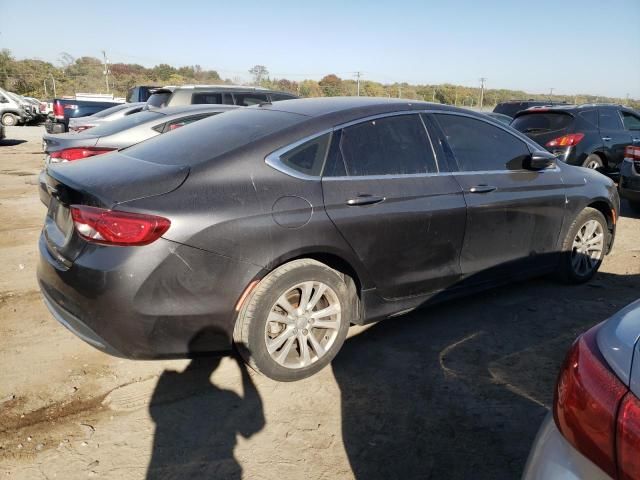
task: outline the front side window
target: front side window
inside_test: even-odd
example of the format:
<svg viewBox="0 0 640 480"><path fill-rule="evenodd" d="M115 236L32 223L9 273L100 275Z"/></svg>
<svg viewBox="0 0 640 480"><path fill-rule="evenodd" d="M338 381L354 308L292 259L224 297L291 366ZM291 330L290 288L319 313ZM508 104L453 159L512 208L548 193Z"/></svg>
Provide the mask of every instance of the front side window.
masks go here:
<svg viewBox="0 0 640 480"><path fill-rule="evenodd" d="M530 153L526 143L502 129L483 121L476 119L458 115L434 114L444 134L448 145L457 162L459 170L464 172L475 171L514 170L522 169L525 160L529 157Z"/></svg>
<svg viewBox="0 0 640 480"><path fill-rule="evenodd" d="M599 111L599 126L601 130L618 130L622 128L620 117L616 109L600 108Z"/></svg>
<svg viewBox="0 0 640 480"><path fill-rule="evenodd" d="M622 114L624 127L628 130L640 130L640 117L639 117L628 112L621 112Z"/></svg>
<svg viewBox="0 0 640 480"><path fill-rule="evenodd" d="M341 132L339 147L346 175L351 176L390 175L400 175L433 173L437 172L436 162L428 136L420 117L416 114L409 114L386 117L368 121L349 127L344 128Z"/></svg>

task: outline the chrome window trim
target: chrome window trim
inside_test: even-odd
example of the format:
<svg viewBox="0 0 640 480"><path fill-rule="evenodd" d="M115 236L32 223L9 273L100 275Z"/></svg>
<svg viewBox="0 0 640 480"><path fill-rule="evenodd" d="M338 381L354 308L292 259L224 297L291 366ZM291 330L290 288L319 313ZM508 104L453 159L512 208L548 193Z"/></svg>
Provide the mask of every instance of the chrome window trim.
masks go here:
<svg viewBox="0 0 640 480"><path fill-rule="evenodd" d="M539 146L515 129L507 128L502 124L490 117L482 118L475 114L463 112L435 109L420 109L418 110L409 110L381 113L342 123L305 137L282 147L272 152L265 157L266 164L282 173L301 180L321 180L339 179L343 180L411 178L428 177L439 175L447 176L452 175L483 175L500 173L533 172L541 173L546 172L561 171L557 165L554 169L534 170L521 169L515 170L501 170L441 172L438 156L435 151L432 138L421 114L441 114L463 116L487 123L498 128L511 135L525 144L531 153L542 149ZM388 117L414 114L418 115L429 140L436 164L437 172L408 174L353 176L325 177L323 173L329 148L326 150L320 175L309 175L298 171L286 165L281 161L280 156L301 145L329 133L333 133L339 130L362 123ZM329 141L330 147L331 137Z"/></svg>
<svg viewBox="0 0 640 480"><path fill-rule="evenodd" d="M272 152L265 157L265 163L275 169L290 176L303 180L321 180L321 175L308 175L292 168L283 163L280 157L284 154L294 149L303 144L327 134L333 134L334 128L329 128L322 131L305 137L278 149ZM324 157L321 172L324 168L329 149L331 139L330 137Z"/></svg>

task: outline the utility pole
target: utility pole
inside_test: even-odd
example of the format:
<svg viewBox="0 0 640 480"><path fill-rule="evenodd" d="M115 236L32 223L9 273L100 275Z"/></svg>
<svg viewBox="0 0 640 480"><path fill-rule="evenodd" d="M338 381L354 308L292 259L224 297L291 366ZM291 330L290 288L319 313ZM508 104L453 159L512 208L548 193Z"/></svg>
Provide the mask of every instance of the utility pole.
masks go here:
<svg viewBox="0 0 640 480"><path fill-rule="evenodd" d="M401 93L402 87L400 86L398 86L398 98L401 98Z"/></svg>
<svg viewBox="0 0 640 480"><path fill-rule="evenodd" d="M108 60L106 54L107 53L103 50L104 68L103 73L105 76L106 88L106 92L109 93L109 79L108 77L109 73Z"/></svg>
<svg viewBox="0 0 640 480"><path fill-rule="evenodd" d="M554 88L552 87L551 86L549 96L551 100L551 96L552 98Z"/></svg>
<svg viewBox="0 0 640 480"><path fill-rule="evenodd" d="M454 106L457 106L458 92L458 90L456 86L455 95Z"/></svg>
<svg viewBox="0 0 640 480"><path fill-rule="evenodd" d="M434 87L432 97L432 102L435 103L435 96L436 90Z"/></svg>
<svg viewBox="0 0 640 480"><path fill-rule="evenodd" d="M360 96L360 78L362 74L363 73L359 71L355 72L355 73L357 84L357 96Z"/></svg>
<svg viewBox="0 0 640 480"><path fill-rule="evenodd" d="M484 77L482 77L480 78L481 86L481 90L479 106L480 110L482 110L484 97L484 93L485 81L488 80Z"/></svg>

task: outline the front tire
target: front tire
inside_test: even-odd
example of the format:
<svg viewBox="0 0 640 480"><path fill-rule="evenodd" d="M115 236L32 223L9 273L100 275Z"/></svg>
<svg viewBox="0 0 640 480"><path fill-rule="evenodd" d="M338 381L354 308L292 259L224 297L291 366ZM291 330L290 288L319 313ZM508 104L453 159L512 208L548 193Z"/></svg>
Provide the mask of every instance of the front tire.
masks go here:
<svg viewBox="0 0 640 480"><path fill-rule="evenodd" d="M238 315L234 331L234 341L238 350L248 364L255 370L277 381L294 381L309 377L322 369L333 359L344 343L350 324L355 321L359 311L359 304L354 283L351 278L317 261L309 259L300 259L285 264L271 272L257 285L244 302Z"/></svg>
<svg viewBox="0 0 640 480"><path fill-rule="evenodd" d="M570 227L563 243L561 263L559 271L560 277L568 283L578 284L588 282L599 269L605 254L609 239L609 232L606 219L600 211L587 207L576 218Z"/></svg>
<svg viewBox="0 0 640 480"><path fill-rule="evenodd" d="M2 124L5 126L16 126L18 123L18 117L15 115L11 113L5 113L2 117Z"/></svg>

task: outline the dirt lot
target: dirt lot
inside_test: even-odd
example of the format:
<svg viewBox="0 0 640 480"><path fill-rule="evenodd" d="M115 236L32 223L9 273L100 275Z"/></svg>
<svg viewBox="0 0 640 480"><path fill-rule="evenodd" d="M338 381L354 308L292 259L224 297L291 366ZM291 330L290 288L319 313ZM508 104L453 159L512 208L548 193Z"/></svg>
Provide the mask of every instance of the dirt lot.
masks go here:
<svg viewBox="0 0 640 480"><path fill-rule="evenodd" d="M552 390L559 364L573 337L640 296L640 220L623 209L614 253L607 258L598 277L588 285L572 288L544 278L507 287L377 324L367 329L354 329L335 362L315 377L293 384L276 383L241 369L233 358L187 361L135 362L109 357L84 344L52 319L39 297L35 276L38 234L45 211L37 197L36 180L42 159L39 127L9 127L7 139L0 146L0 479L160 478L335 479L415 478L486 479L518 478L537 428L552 402Z"/></svg>

